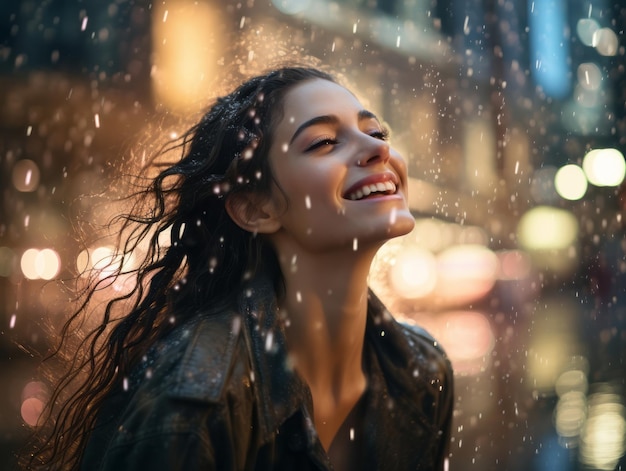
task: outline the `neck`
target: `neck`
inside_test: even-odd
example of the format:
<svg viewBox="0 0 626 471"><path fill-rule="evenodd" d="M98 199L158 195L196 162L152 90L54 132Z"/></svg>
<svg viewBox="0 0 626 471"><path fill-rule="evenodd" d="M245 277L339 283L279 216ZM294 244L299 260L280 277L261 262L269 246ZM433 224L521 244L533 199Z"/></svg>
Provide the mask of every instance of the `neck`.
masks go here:
<svg viewBox="0 0 626 471"><path fill-rule="evenodd" d="M376 249L357 252L322 254L312 254L302 250L282 250L279 256L286 286L286 297L281 307L289 322L286 331L287 344L290 356L296 369L310 387L314 398L319 394L331 397L338 402L363 390L365 386L365 378L362 366L362 358L367 312L367 279L371 263Z"/></svg>

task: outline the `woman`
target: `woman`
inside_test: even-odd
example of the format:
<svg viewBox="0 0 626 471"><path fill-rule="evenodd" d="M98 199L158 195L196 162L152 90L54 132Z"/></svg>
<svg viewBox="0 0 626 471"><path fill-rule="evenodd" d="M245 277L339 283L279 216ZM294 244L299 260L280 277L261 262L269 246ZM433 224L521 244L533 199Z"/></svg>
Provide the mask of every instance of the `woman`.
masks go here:
<svg viewBox="0 0 626 471"><path fill-rule="evenodd" d="M108 303L105 319L87 338L91 349L86 358L77 361L62 385L69 385L85 367L89 373L58 412L51 441L34 456L47 467L93 470L168 469L266 470L277 469L346 469L424 470L443 469L447 453L453 403L451 366L443 353L425 332L398 324L368 288L367 277L374 254L386 240L408 233L415 223L406 203L407 177L403 158L387 143L387 133L377 118L329 75L313 68L282 68L250 80L217 102L181 140L182 159L160 170L135 212L126 218L126 228L135 228L122 250L128 256L147 237L150 248L142 265L133 273L137 280L133 290ZM113 320L112 312L130 298L132 305L120 319ZM172 242L165 248L158 241L169 231Z"/></svg>

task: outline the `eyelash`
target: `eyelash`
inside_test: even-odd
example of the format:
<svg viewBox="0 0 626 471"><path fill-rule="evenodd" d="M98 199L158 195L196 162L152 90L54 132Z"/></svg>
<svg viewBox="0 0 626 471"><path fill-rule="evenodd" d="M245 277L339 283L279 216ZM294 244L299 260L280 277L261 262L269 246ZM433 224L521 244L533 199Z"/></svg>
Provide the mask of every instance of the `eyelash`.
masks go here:
<svg viewBox="0 0 626 471"><path fill-rule="evenodd" d="M324 136L314 141L305 151L312 151L323 146L330 145L334 145L338 143L338 142L334 137ZM385 128L378 130L368 134L372 137L385 141L389 138L389 131Z"/></svg>

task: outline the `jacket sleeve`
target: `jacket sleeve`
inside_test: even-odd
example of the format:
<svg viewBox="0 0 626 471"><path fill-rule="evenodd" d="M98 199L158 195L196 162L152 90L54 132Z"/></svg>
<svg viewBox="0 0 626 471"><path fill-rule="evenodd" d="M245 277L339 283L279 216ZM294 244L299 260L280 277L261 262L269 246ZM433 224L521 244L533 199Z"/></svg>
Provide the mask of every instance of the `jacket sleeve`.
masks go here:
<svg viewBox="0 0 626 471"><path fill-rule="evenodd" d="M238 410L233 411L227 403L206 404L165 398L149 406L150 411L145 406L132 412L118 428L98 467L89 467L103 471L120 471L146 469L155 471L164 470L235 470L244 468L247 450L250 438L250 427L244 424L250 422L250 418L246 418L246 407L237 406ZM142 423L137 427L139 419Z"/></svg>
<svg viewBox="0 0 626 471"><path fill-rule="evenodd" d="M214 340L196 334L197 343L188 348L183 361L166 351L165 359L158 363L149 379L143 379L133 393L120 392L114 402L118 404L107 413L111 420L102 427L103 433L94 430L82 462L83 470L118 471L148 469L155 471L200 469L205 470L236 470L245 468L249 450L253 443L255 404L246 352L242 348L228 349L228 354L216 358L216 354L208 355L217 348ZM211 350L206 354L202 348Z"/></svg>

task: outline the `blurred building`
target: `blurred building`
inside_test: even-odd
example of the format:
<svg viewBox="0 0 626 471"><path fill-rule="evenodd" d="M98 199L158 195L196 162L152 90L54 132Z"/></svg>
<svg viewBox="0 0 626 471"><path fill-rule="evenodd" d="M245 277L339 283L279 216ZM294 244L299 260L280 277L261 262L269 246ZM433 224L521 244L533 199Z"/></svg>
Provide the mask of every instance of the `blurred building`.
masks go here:
<svg viewBox="0 0 626 471"><path fill-rule="evenodd" d="M33 351L44 354L50 346L41 328L42 318L63 319L71 294L64 289L84 251L107 250L96 244L80 246L78 236L88 241L94 232L76 221L101 220L100 206L108 200L106 182L122 159L141 159L130 150L147 128L169 135L174 117L191 116L223 90L222 82L264 69L269 64L313 56L338 73L391 125L393 144L408 158L411 203L417 222L414 233L383 248L372 272L372 284L399 317L424 325L441 341L455 365L457 401L449 470L608 470L623 466L626 443L626 299L625 186L626 109L625 46L626 9L618 2L546 0L520 2L481 0L284 0L260 1L170 0L156 4L145 1L24 0L0 3L0 341L3 389L0 405L1 462L10 463L40 405Z"/></svg>

